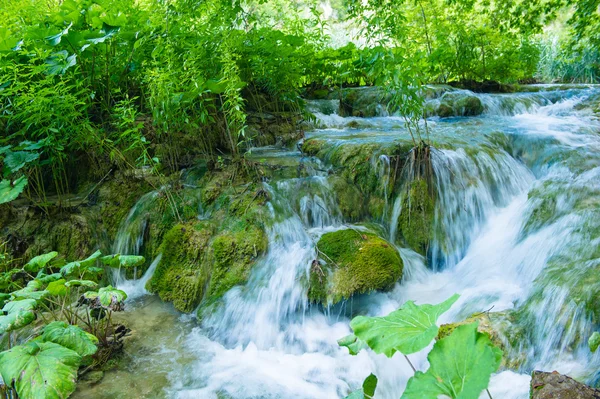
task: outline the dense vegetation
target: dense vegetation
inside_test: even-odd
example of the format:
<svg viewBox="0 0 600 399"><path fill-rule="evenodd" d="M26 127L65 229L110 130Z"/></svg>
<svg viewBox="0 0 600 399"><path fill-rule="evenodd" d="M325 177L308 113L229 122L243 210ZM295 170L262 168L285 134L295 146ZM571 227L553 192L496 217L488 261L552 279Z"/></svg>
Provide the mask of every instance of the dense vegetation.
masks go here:
<svg viewBox="0 0 600 399"><path fill-rule="evenodd" d="M75 189L79 178L73 165L87 165L97 179L115 167L145 166L169 172L190 162L185 143L194 143L193 156L216 160L221 152L239 158L261 135L246 128L248 113L258 111L301 111L303 90L332 86L381 84L396 90L398 107L404 115L422 114L417 100L409 101L420 83L462 81L464 85L474 81L524 82L537 80L596 81L599 72L597 1L569 2L556 1L506 2L431 0L399 3L386 1L349 1L335 7L335 18L325 19L317 3L201 1L70 0L66 1L7 0L0 12L0 155L4 163L3 201L9 200L26 186L25 196L43 205L48 193L63 195ZM358 32L355 41L333 47L330 34L343 22ZM551 24L560 25L555 35L541 30Z"/></svg>
<svg viewBox="0 0 600 399"><path fill-rule="evenodd" d="M600 78L600 0L412 0L341 0L325 6L318 1L253 0L5 0L0 11L0 208L21 202L48 216L60 214L74 197L87 199L102 181L119 171L136 171L152 177L144 182L158 189L156 202L170 208L168 223L154 215L163 261L147 287L181 311L194 311L203 301L205 313L231 288L248 280L250 264L268 248L262 212L255 209L269 200L271 195L255 184L264 173L248 156L255 145L295 143L313 116L305 109L304 97L325 98L339 88L380 85L393 111L402 116L412 140L401 154L410 153L406 198L420 214L404 212L399 219L399 232L415 232L404 240L418 253L427 255L434 210L429 131L425 123L425 84L442 83L479 91L503 91L514 85L536 82L597 82ZM94 254L85 260L69 262L54 251L28 260L7 256L0 241L0 377L0 397L67 397L74 391L77 375L101 366L121 349L126 327L112 323L111 313L123 310L126 294L110 285L112 269L124 269L135 276L145 259L140 256ZM457 326L444 337L436 319L459 298L455 296L438 305L416 305L410 301L388 316L378 318L356 317L351 323L354 334L339 341L353 354L367 348L391 358L397 351L407 356L424 349L437 339L429 355L430 369L412 376L403 397L420 398L425 391L432 397L477 398L502 362L502 351L473 323ZM403 263L393 244L374 234L349 229L324 235L316 245L317 257L311 267L309 301L326 306L360 293L388 289L402 277ZM200 201L185 191L179 171L202 162L219 173L206 178ZM338 156L354 163L351 173L357 186L372 184L363 152ZM378 381L372 374L351 398L372 397ZM198 202L209 206L214 221L197 221ZM389 198L389 191L373 197L374 209ZM304 153L319 152L317 141L304 143ZM266 132L266 117L277 119L278 129ZM201 258L208 265L199 277L193 267ZM230 188L244 179L251 181L239 192ZM463 365L463 374L450 372L455 361ZM352 189L341 184L340 195L354 196ZM589 344L595 351L599 341L596 333ZM128 208L109 216L123 219ZM112 239L120 219L109 226ZM417 327L406 321L418 319Z"/></svg>

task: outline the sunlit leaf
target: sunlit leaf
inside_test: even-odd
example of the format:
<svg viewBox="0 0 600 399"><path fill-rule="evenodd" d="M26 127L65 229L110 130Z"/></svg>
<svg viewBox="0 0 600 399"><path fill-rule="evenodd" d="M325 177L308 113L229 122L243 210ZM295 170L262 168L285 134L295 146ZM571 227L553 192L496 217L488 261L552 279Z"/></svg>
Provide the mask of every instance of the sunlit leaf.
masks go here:
<svg viewBox="0 0 600 399"><path fill-rule="evenodd" d="M429 345L438 333L437 319L453 305L460 296L456 294L447 300L437 305L426 304L417 306L413 301L408 301L399 309L384 317L371 317L359 316L353 319L350 324L356 336L363 341L376 353L382 353L389 357L393 356L396 350L406 355L420 351Z"/></svg>
<svg viewBox="0 0 600 399"><path fill-rule="evenodd" d="M16 311L0 316L0 335L5 333L19 329L31 323L35 320L35 315L33 311L29 310L22 310L20 311Z"/></svg>
<svg viewBox="0 0 600 399"><path fill-rule="evenodd" d="M72 27L73 23L71 22L68 27L65 28L65 29L58 33L54 35L46 37L46 39L51 46L55 46L59 44L61 40L64 35L68 34L70 28Z"/></svg>
<svg viewBox="0 0 600 399"><path fill-rule="evenodd" d="M359 351L368 347L368 345L353 334L349 335L337 341L339 346L346 347L351 355L356 355Z"/></svg>
<svg viewBox="0 0 600 399"><path fill-rule="evenodd" d="M98 339L93 335L86 332L78 326L73 325L60 321L54 321L44 327L42 339L47 342L53 342L61 345L76 352L82 357L94 354L97 350Z"/></svg>
<svg viewBox="0 0 600 399"><path fill-rule="evenodd" d="M46 289L50 294L50 295L57 296L65 296L68 294L69 290L65 285L66 281L63 279L62 279L49 283Z"/></svg>
<svg viewBox="0 0 600 399"><path fill-rule="evenodd" d="M418 371L408 382L402 399L437 399L444 395L454 399L477 399L482 391L488 386L491 374L497 371L502 359L502 351L493 345L488 335L477 331L478 322L457 327L450 335L436 342L428 357L430 367L425 373Z"/></svg>
<svg viewBox="0 0 600 399"><path fill-rule="evenodd" d="M37 305L37 301L33 299L23 299L21 300L11 301L5 304L2 309L2 314L7 314L14 313L20 311L25 311L34 310Z"/></svg>
<svg viewBox="0 0 600 399"><path fill-rule="evenodd" d="M31 259L24 267L25 270L31 273L36 273L45 267L48 262L49 262L59 254L54 251L48 253L37 256Z"/></svg>

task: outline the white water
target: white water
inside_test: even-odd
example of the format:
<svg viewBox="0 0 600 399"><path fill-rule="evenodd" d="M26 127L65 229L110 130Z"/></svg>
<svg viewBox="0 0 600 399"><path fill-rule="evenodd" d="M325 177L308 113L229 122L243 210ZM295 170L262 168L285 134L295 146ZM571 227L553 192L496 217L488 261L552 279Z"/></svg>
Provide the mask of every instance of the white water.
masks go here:
<svg viewBox="0 0 600 399"><path fill-rule="evenodd" d="M314 243L322 233L341 228L344 224L325 176L284 180L264 186L272 193L271 210L278 220L269 230L269 251L254 268L249 282L226 293L223 304L185 337L185 355L193 357L190 364L172 370L166 396L182 398L338 398L357 388L371 371L380 378L376 398L398 398L413 372L399 355L391 360L365 351L353 358L335 341L349 333L349 314L385 315L409 299L421 303L437 303L458 292L462 297L440 321L460 320L471 314L493 308L494 312L527 305L533 292L543 291L533 310L530 344L523 348L529 358L519 371L503 371L493 376L489 389L496 398L528 399L529 372L535 367L586 378L599 366L598 356L592 357L576 336L590 332L593 326L581 306L571 304L569 290L560 284L543 286L533 281L542 274L553 256L567 253L582 242L581 229L591 216L573 210L574 199L566 194L556 203L556 218L525 234L524 227L540 201L532 192L561 184L571 190L578 186L599 189L600 169L592 167L598 165L600 141L595 131L600 125L588 115L574 111L574 106L590 93L581 91L503 95L479 95L486 107L485 115L475 118L453 118L454 122L432 121L433 134L459 145L433 153L437 192L436 224L443 233L432 245L429 269L423 257L406 248L399 248L404 264L404 279L390 292L358 297L324 311L308 304L303 279L307 278L315 254ZM317 131L315 136L349 142L390 141L404 134L395 117L362 120L371 127L369 132L342 129ZM579 175L562 162L559 154L583 151L593 165ZM390 236L395 237L395 222L402 211L399 197L386 213ZM389 157L372 160L386 189ZM321 115L321 123L343 126L355 119ZM420 371L428 368L425 351L410 357ZM151 269L128 291L135 295L151 275ZM510 145L500 147L491 140L500 134ZM474 130L481 137L469 142L464 133Z"/></svg>

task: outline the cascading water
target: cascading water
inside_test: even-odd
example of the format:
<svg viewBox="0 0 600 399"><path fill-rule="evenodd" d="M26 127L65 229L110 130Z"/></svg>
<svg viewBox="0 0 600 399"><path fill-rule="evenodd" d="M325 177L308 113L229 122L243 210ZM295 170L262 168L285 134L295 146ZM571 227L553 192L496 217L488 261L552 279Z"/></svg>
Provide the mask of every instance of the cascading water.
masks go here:
<svg viewBox="0 0 600 399"><path fill-rule="evenodd" d="M600 255L596 249L600 243L600 123L576 107L600 91L595 86L554 91L552 87L536 87L530 92L494 95L466 93L480 98L486 110L478 117L430 119L431 134L438 149L431 152L436 191L434 225L435 237L426 258L407 248L398 248L404 263L404 277L391 292L359 296L325 310L307 304L306 281L316 253L315 243L323 233L342 228L344 223L326 173L317 171L307 178L284 179L264 185L270 193L269 249L252 270L248 284L231 289L222 300L184 339L185 355L190 361L173 364L164 396L184 398L342 398L372 371L380 378L376 398L398 398L413 372L398 355L391 360L365 351L352 358L336 341L348 333L349 314L385 315L409 299L421 303L437 303L458 292L462 297L440 322L459 320L487 309L509 318L522 340L505 355L512 359L523 359L516 366L493 376L489 389L496 398L527 399L531 369L558 370L593 383L600 361L600 355L591 356L585 342L594 327L594 316L588 306L600 284L586 284L589 275L600 271ZM323 128L307 134L340 146L359 143L381 143L383 147L407 135L398 117L361 118L358 124L345 125L360 119L338 117L332 101L326 99L317 115ZM390 241L400 238L396 226L402 210L404 192L400 190L385 208L383 226ZM379 152L371 160L383 189L389 190L390 158ZM427 369L426 351L410 356L419 370Z"/></svg>

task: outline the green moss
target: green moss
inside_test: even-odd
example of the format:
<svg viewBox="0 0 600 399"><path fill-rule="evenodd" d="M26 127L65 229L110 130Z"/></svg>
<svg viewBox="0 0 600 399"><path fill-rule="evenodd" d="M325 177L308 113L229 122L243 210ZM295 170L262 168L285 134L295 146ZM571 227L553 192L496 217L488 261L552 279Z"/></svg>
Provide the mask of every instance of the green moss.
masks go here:
<svg viewBox="0 0 600 399"><path fill-rule="evenodd" d="M206 286L211 274L212 264L207 260L206 251L215 229L211 223L205 222L191 222L184 224L178 224L166 233L160 248L162 259L148 285L149 290L158 294L162 300L172 302L177 309L186 312L193 310L200 302L203 297Z"/></svg>
<svg viewBox="0 0 600 399"><path fill-rule="evenodd" d="M326 142L322 140L316 139L308 139L310 140L305 140L302 144L302 149L301 147L302 152L308 155L313 156L317 155L323 148L325 146Z"/></svg>
<svg viewBox="0 0 600 399"><path fill-rule="evenodd" d="M407 244L415 251L424 255L427 253L429 245L433 232L434 202L425 179L416 179L410 184L407 197L403 201L402 211L398 220L398 228Z"/></svg>
<svg viewBox="0 0 600 399"><path fill-rule="evenodd" d="M336 196L338 206L345 219L351 221L358 221L364 214L364 196L356 186L348 183L345 179L338 177L333 177L329 179L331 187Z"/></svg>
<svg viewBox="0 0 600 399"><path fill-rule="evenodd" d="M310 301L324 303L336 303L355 294L369 292L375 290L385 290L391 288L402 276L403 265L400 257L394 246L381 238L369 232L348 229L329 233L322 236L318 243L318 247L323 263L313 262L310 275L308 296Z"/></svg>
<svg viewBox="0 0 600 399"><path fill-rule="evenodd" d="M268 241L264 230L259 226L244 220L238 220L228 229L216 236L210 246L211 254L214 264L208 292L208 303L214 302L220 298L230 289L237 285L246 283L252 266L258 257L266 251L268 245Z"/></svg>

